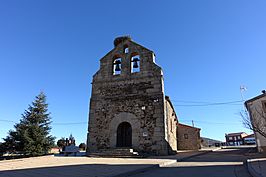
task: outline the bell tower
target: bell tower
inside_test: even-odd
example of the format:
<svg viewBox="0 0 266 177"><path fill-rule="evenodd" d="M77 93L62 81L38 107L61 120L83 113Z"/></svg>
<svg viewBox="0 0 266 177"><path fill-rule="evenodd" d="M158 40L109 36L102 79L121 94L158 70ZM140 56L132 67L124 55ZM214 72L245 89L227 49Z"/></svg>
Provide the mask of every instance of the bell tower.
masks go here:
<svg viewBox="0 0 266 177"><path fill-rule="evenodd" d="M93 77L89 114L88 139L87 145L88 153L97 152L106 149L112 149L124 147L132 148L138 152L161 155L166 155L168 151L165 109L165 99L162 69L155 62L155 54L150 50L133 41L129 36L118 37L114 41L114 48L100 59L100 68Z"/></svg>

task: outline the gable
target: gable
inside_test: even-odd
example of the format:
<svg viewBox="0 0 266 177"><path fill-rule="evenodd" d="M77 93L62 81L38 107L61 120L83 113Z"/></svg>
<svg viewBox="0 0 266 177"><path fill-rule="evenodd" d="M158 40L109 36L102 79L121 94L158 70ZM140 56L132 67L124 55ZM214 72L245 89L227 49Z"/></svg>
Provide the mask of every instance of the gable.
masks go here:
<svg viewBox="0 0 266 177"><path fill-rule="evenodd" d="M150 53L154 54L154 52L139 44L131 40L133 39L126 37L119 37L114 40L114 48L110 51L103 57L100 60L101 62L110 58L113 58L122 54L123 53L126 46L130 46L134 48L134 50L129 52L131 53L129 54L138 53ZM119 43L115 41L120 38L126 38L121 40Z"/></svg>
<svg viewBox="0 0 266 177"><path fill-rule="evenodd" d="M94 80L104 80L102 79L108 80L113 79L124 80L130 77L134 78L145 77L162 77L162 69L155 62L155 56L153 52L137 43L132 41L132 39L128 37L119 37L114 40L114 48L110 51L102 58L100 60L100 68L94 76Z"/></svg>

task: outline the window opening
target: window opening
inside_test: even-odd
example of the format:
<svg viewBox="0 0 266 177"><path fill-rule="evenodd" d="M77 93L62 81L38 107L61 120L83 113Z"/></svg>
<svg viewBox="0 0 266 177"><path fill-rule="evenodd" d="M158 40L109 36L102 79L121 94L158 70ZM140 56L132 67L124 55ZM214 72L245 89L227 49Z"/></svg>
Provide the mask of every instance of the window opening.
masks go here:
<svg viewBox="0 0 266 177"><path fill-rule="evenodd" d="M184 138L187 139L188 139L188 134L184 134Z"/></svg>
<svg viewBox="0 0 266 177"><path fill-rule="evenodd" d="M137 56L133 56L131 59L131 73L141 72L140 71L140 59L139 55L135 55Z"/></svg>
<svg viewBox="0 0 266 177"><path fill-rule="evenodd" d="M114 60L113 65L113 75L117 75L121 74L121 60L122 62L121 58L118 58Z"/></svg>
<svg viewBox="0 0 266 177"><path fill-rule="evenodd" d="M126 45L125 47L124 49L124 53L127 53L125 54L129 53L129 49Z"/></svg>

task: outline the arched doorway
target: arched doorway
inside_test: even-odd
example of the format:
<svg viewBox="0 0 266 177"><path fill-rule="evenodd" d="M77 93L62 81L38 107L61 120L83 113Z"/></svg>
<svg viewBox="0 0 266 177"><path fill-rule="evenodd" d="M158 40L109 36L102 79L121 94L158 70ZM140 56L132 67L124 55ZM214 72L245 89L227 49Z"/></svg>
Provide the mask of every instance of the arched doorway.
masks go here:
<svg viewBox="0 0 266 177"><path fill-rule="evenodd" d="M117 142L116 146L119 147L131 147L132 145L132 128L130 124L131 123L125 122L121 122L123 123L120 123L117 129Z"/></svg>

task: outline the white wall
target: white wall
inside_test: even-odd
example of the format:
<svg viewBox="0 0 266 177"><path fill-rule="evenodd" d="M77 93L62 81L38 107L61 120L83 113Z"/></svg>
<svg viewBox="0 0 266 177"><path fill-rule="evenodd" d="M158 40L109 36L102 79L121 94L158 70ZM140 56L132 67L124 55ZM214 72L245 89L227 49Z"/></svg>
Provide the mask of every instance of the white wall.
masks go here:
<svg viewBox="0 0 266 177"><path fill-rule="evenodd" d="M262 118L260 114L264 114L265 117L266 115L263 109L263 105L262 105L265 100L266 102L266 96L263 97L258 99L247 103L248 109L249 107L249 112L251 116L252 121L259 122L261 123L259 124L266 124L265 119ZM262 152L266 152L266 138L259 134L260 133L255 132L256 141L258 148L259 151Z"/></svg>

